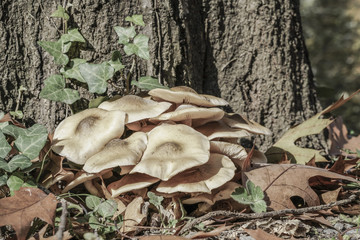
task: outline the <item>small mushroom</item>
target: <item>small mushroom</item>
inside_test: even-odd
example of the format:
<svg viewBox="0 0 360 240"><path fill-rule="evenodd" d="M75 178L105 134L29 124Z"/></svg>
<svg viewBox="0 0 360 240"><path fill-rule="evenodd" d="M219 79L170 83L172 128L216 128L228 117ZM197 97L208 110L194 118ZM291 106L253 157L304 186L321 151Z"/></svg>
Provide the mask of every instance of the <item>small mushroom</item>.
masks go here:
<svg viewBox="0 0 360 240"><path fill-rule="evenodd" d="M271 135L272 133L269 129L255 122L256 121L248 120L245 116L235 113L227 113L222 120L226 124L231 128L244 129L250 132L257 134Z"/></svg>
<svg viewBox="0 0 360 240"><path fill-rule="evenodd" d="M107 101L100 104L98 108L104 109L109 111L116 110L120 110L128 114L128 118L126 123L132 123L140 120L157 116L169 109L173 105L168 102L157 102L149 99L145 99L134 95L128 95L113 101Z"/></svg>
<svg viewBox="0 0 360 240"><path fill-rule="evenodd" d="M126 175L119 180L112 183L108 185L107 189L112 195L112 197L116 197L123 193L129 192L135 190L141 189L145 187L147 187L159 181L159 179L145 174L140 173L136 173L134 174L130 174Z"/></svg>
<svg viewBox="0 0 360 240"><path fill-rule="evenodd" d="M204 164L209 160L209 151L210 145L209 141L205 136L188 126L181 124L172 125L172 124L163 123L152 130L148 133L148 144L141 160L130 173L144 173L149 175L166 181L178 173L190 168Z"/></svg>
<svg viewBox="0 0 360 240"><path fill-rule="evenodd" d="M73 115L63 120L55 130L53 141L52 150L58 154L67 158L68 160L77 164L84 164L86 160L102 149L105 145L108 142L112 139L121 137L124 131L124 123L126 114L121 111L108 111L96 108L88 109Z"/></svg>
<svg viewBox="0 0 360 240"><path fill-rule="evenodd" d="M148 94L152 96L153 99L158 100L163 100L174 103L179 104L190 104L207 107L222 106L228 105L228 102L220 98L214 96L206 95L202 95L197 93L193 89L183 86L179 87L168 89L157 88L150 90Z"/></svg>
<svg viewBox="0 0 360 240"><path fill-rule="evenodd" d="M129 137L125 139L114 139L107 143L103 149L88 159L83 167L86 172L92 173L96 173L102 171L102 170L119 166L127 166L136 165L140 159L146 147L147 141L147 134L142 132L135 132Z"/></svg>
<svg viewBox="0 0 360 240"><path fill-rule="evenodd" d="M222 119L224 115L224 111L218 108L204 108L186 104L183 104L177 107L175 111L171 112L164 113L156 117L152 118L149 119L150 122L157 122L166 120L170 120L178 122L181 121L192 120L192 126L194 127L202 125L208 122L215 121Z"/></svg>
<svg viewBox="0 0 360 240"><path fill-rule="evenodd" d="M236 129L232 128L227 125L226 125L222 120L214 122L210 122L206 124L196 128L195 129L199 132L203 134L208 137L209 140L212 140L220 138L238 138L250 136L250 135L246 130L240 129Z"/></svg>
<svg viewBox="0 0 360 240"><path fill-rule="evenodd" d="M224 155L218 154L211 154L208 162L200 166L192 168L177 175L173 177L169 180L165 182L160 183L156 190L159 192L171 193L178 192L200 192L211 193L211 190L219 187L229 181L234 177L236 168L232 161L228 157Z"/></svg>

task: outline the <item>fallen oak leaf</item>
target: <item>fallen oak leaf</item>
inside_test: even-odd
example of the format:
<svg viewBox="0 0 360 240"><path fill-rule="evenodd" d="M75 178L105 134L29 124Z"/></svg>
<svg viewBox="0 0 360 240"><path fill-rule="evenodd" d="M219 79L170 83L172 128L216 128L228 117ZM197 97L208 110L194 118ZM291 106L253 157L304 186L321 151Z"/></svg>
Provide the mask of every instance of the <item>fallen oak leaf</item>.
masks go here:
<svg viewBox="0 0 360 240"><path fill-rule="evenodd" d="M27 233L31 226L31 223L36 216L49 224L54 225L55 212L56 208L57 202L55 195L51 194L48 195L41 190L37 188L21 188L20 190L16 191L14 196L6 198L0 199L0 226L11 225L14 229L19 240L27 239L26 238Z"/></svg>
<svg viewBox="0 0 360 240"><path fill-rule="evenodd" d="M265 153L270 163L276 163L280 161L284 150L289 156L287 157L299 164L304 164L310 160L315 155L315 161L327 161L324 157L320 155L320 151L314 149L304 148L299 147L295 145L295 141L302 137L313 134L317 134L334 121L329 119L320 119L321 116L332 111L346 103L348 101L358 93L360 92L360 89L355 92L345 99L343 96L336 102L314 116L302 123L290 129Z"/></svg>
<svg viewBox="0 0 360 240"><path fill-rule="evenodd" d="M274 210L288 209L292 209L296 208L291 199L292 197L297 196L302 198L308 207L320 205L320 200L318 196L309 184L309 179L318 176L328 178L345 180L353 182L357 181L350 177L348 177L322 169L308 166L292 164L273 164L275 165L270 165L260 168L255 169L245 173L245 176L256 185L261 187L267 196L269 201L268 206Z"/></svg>

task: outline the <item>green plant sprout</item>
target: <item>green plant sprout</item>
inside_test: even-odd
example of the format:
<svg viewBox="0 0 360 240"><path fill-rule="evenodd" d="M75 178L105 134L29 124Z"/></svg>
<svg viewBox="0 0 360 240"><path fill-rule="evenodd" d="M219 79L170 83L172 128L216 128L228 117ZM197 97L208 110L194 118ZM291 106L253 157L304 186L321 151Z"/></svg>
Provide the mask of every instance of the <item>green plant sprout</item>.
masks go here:
<svg viewBox="0 0 360 240"><path fill-rule="evenodd" d="M264 193L259 186L255 186L255 184L249 180L247 180L246 183L246 187L240 187L236 189L235 190L231 195L232 198L238 202L247 205L249 205L252 210L253 211L257 213L266 212L266 202L262 199L264 199Z"/></svg>
<svg viewBox="0 0 360 240"><path fill-rule="evenodd" d="M12 117L18 119L22 119L23 117L23 112L20 110L19 109L20 104L22 95L22 92L27 90L27 88L25 88L25 87L21 85L19 89L18 90L18 98L17 96L15 111L11 111L9 112Z"/></svg>
<svg viewBox="0 0 360 240"><path fill-rule="evenodd" d="M77 51L71 51L71 49L78 47L87 42L77 28L69 29L67 23L69 16L64 8L59 5L57 10L50 17L61 18L63 22L63 27L64 31L61 37L56 41L39 41L38 44L54 58L55 63L61 66L60 73L51 76L46 79L44 83L44 87L40 93L40 97L50 100L66 103L70 105L80 99L80 95L78 91L67 87L67 81L70 80L76 85L83 84L87 85L89 92L96 94L103 94L107 91L108 83L116 87L112 80L116 72L120 72L121 80L124 80L126 87L125 92L127 95L130 91L130 82L134 68L136 64L136 57L146 60L150 59L148 44L149 37L145 35L136 33L137 28L145 26L142 15L135 15L126 17L126 21L130 22L131 27L125 27L115 26L114 29L119 38L118 42L123 46L123 50L127 56L131 56L133 60L130 68L126 75L124 72L125 67L121 62L122 57L120 51L114 51L111 60L95 64L89 63L84 59L73 57L72 53ZM158 83L157 79L148 76L140 78L138 81L132 81L131 84L139 88L148 90L159 87L165 87ZM99 102L106 100L103 96ZM93 107L100 103L90 105Z"/></svg>

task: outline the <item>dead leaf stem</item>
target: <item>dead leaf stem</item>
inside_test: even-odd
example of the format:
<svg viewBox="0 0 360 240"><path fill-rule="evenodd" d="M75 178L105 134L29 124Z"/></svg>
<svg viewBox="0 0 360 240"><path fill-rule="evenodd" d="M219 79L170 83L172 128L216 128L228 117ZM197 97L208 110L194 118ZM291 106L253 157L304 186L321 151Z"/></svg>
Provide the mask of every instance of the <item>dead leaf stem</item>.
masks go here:
<svg viewBox="0 0 360 240"><path fill-rule="evenodd" d="M323 205L316 206L297 209L285 209L281 210L262 213L241 213L230 211L214 211L192 220L186 223L185 225L179 233L181 235L188 231L194 226L208 220L218 216L223 216L233 218L234 220L239 219L247 220L252 219L266 218L269 217L282 216L288 214L295 214L293 215L301 214L309 212L314 212L316 211L329 209L335 206L344 205L352 202L360 198L355 194L346 199L342 200Z"/></svg>

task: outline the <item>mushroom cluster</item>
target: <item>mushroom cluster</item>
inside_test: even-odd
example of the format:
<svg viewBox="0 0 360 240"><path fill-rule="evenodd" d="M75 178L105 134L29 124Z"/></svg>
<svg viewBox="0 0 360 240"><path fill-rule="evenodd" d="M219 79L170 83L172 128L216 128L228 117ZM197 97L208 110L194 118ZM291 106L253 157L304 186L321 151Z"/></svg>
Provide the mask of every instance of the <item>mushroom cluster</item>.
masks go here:
<svg viewBox="0 0 360 240"><path fill-rule="evenodd" d="M113 180L106 186L101 189L114 197L130 192L150 189L159 194L169 194L188 193L187 202L208 201L198 197L204 194L217 194L228 186L239 186L233 182L235 177L247 155L247 151L234 140L253 134L272 134L268 129L255 122L249 120L239 114L224 112L220 107L228 104L224 99L208 95L200 94L188 87L182 86L169 89L154 89L148 92L149 96L143 98L138 96L130 95L101 103L97 108L88 109L67 118L55 130L52 150L58 154L65 157L69 161L82 165L83 171L76 181L71 182L63 191L67 191L79 183L83 183L92 194L96 190L90 181L100 174ZM120 167L121 172L116 176L110 173L115 167Z"/></svg>

